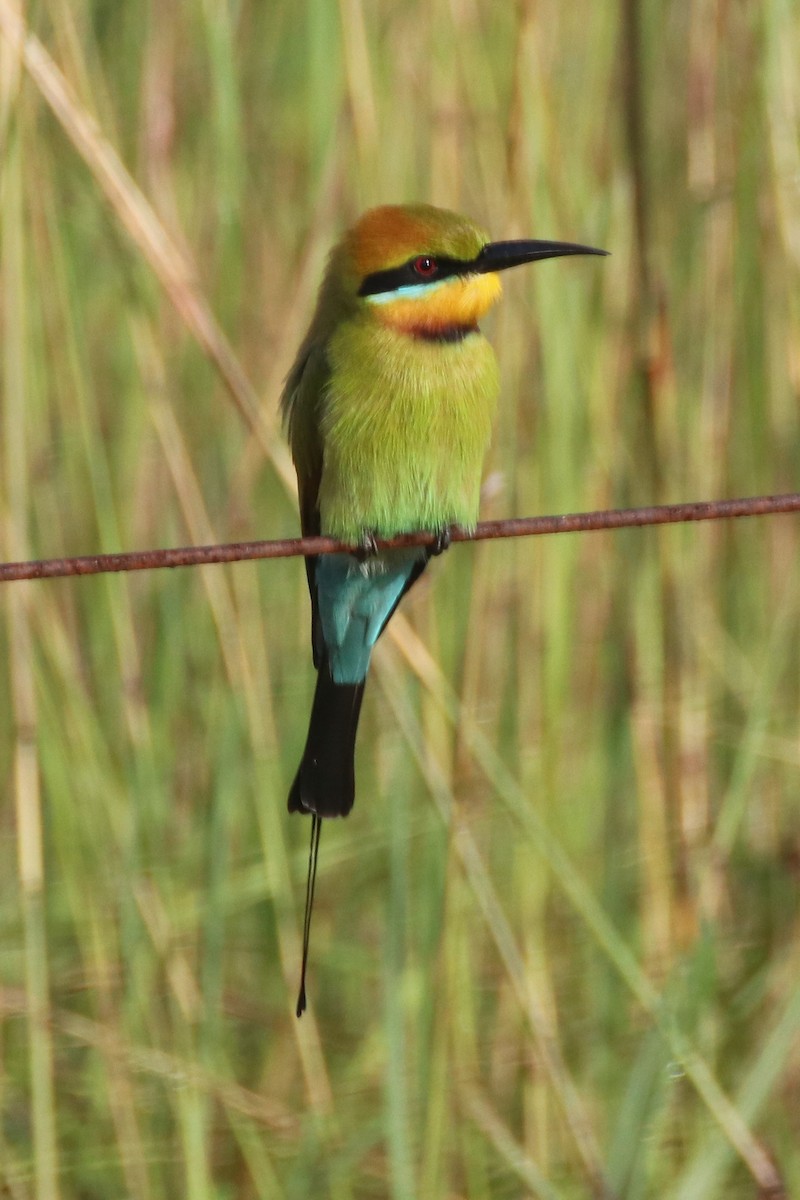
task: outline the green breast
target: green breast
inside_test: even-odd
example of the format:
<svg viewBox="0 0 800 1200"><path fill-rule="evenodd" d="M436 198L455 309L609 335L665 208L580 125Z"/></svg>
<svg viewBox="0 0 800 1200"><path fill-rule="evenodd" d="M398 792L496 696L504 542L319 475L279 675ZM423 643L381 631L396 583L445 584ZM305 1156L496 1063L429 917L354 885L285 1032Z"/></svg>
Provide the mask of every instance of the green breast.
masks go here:
<svg viewBox="0 0 800 1200"><path fill-rule="evenodd" d="M412 529L436 529L451 523L473 526L477 519L482 466L489 442L499 386L496 360L490 344L477 332L455 342L426 341L367 321L351 321L338 329L327 346L330 377L321 408L323 465L319 497L322 533L357 541L364 529L386 536Z"/></svg>

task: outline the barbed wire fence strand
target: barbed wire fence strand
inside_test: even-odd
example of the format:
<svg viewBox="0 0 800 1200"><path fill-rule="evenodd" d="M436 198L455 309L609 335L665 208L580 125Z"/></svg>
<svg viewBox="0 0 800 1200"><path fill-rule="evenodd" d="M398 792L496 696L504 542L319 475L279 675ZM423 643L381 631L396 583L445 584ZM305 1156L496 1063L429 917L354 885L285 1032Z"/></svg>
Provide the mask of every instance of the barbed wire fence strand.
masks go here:
<svg viewBox="0 0 800 1200"><path fill-rule="evenodd" d="M505 538L538 536L640 527L796 513L800 512L800 492L722 500L498 520L481 522L471 531L455 526L450 529L450 540L454 543ZM93 575L108 573L195 566L256 560L360 551L358 547L327 537L303 537L299 538L192 546L19 562L0 563L0 584L24 580ZM434 546L440 539L434 532L410 532L388 539L375 540L375 551L418 546Z"/></svg>

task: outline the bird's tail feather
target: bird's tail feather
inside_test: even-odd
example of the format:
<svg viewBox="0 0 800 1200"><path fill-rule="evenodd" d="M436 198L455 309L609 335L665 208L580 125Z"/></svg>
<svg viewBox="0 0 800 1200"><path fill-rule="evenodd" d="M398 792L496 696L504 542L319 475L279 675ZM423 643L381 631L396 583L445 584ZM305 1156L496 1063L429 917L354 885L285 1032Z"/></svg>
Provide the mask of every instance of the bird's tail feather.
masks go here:
<svg viewBox="0 0 800 1200"><path fill-rule="evenodd" d="M355 790L354 765L355 742L365 680L352 684L338 684L333 681L326 660L319 664L318 675L305 750L288 799L288 810L316 814L320 817L346 816L353 806Z"/></svg>

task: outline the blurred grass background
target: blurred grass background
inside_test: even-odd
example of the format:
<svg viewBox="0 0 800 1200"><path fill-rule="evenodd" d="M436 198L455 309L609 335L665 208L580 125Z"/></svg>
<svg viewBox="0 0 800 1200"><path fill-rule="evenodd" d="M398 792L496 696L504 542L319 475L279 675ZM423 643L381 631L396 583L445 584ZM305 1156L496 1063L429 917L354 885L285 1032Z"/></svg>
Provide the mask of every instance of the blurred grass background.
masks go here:
<svg viewBox="0 0 800 1200"><path fill-rule="evenodd" d="M313 683L304 572L297 561L6 586L0 637L5 716L0 735L0 1196L27 1198L286 1198L738 1197L800 1195L800 728L800 527L788 518L456 547L430 571L379 650L362 720L354 814L324 828L307 1015L294 1020L308 824L285 813L285 796L303 744ZM507 277L505 303L487 326L500 358L504 389L482 511L494 517L796 490L800 465L800 10L788 0L565 5L558 0L269 0L185 0L181 5L45 0L26 6L34 41L21 50L18 0L0 0L0 292L2 545L8 559L295 534L290 465L275 418L280 385L308 319L328 247L364 206L419 198L470 212L499 238L529 235L586 241L613 251L610 260L545 263Z"/></svg>

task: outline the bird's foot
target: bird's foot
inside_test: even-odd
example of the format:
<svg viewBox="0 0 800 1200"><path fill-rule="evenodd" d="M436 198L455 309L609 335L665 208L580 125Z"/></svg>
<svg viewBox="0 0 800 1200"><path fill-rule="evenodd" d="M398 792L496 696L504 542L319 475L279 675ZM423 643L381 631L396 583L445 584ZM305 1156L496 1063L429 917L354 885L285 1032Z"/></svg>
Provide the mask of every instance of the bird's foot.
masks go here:
<svg viewBox="0 0 800 1200"><path fill-rule="evenodd" d="M438 556L448 549L451 543L451 531L449 526L445 526L436 531L436 535L435 540L429 548L429 552L431 556Z"/></svg>
<svg viewBox="0 0 800 1200"><path fill-rule="evenodd" d="M363 529L361 533L355 552L355 556L360 563L363 563L369 559L375 557L378 553L377 537L374 530Z"/></svg>

